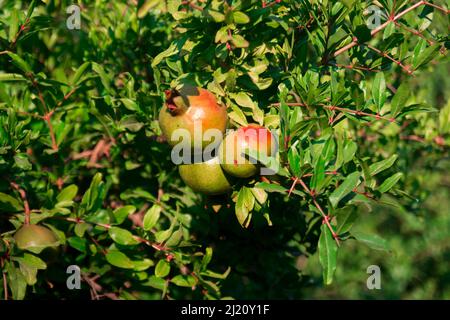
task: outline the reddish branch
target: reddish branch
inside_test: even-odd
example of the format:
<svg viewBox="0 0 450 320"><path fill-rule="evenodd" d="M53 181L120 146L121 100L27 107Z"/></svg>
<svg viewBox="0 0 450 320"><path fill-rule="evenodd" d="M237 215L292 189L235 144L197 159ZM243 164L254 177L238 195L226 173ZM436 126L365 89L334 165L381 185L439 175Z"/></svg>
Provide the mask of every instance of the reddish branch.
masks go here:
<svg viewBox="0 0 450 320"><path fill-rule="evenodd" d="M411 70L409 66L406 66L400 62L401 61L395 59L388 54L372 46L367 44L366 46L373 51L382 56L390 60L402 68L407 74L412 75L413 75L413 71Z"/></svg>
<svg viewBox="0 0 450 320"><path fill-rule="evenodd" d="M402 11L396 15L391 15L387 21L378 27L371 31L372 37L381 31L389 25L389 23L397 21L406 14L415 9L423 5L431 6L447 14L449 13L449 11L439 6L433 4L427 1L419 1L410 7ZM350 43L334 52L333 56L335 57L345 52L358 45L358 41L355 36Z"/></svg>
<svg viewBox="0 0 450 320"><path fill-rule="evenodd" d="M205 10L201 7L193 3L193 1L189 1L185 0L187 1L182 1L181 4L183 5L187 5L192 8L199 11L201 11Z"/></svg>
<svg viewBox="0 0 450 320"><path fill-rule="evenodd" d="M8 288L7 283L6 272L4 268L4 260L5 259L1 258L1 263L0 263L2 270L3 283L4 299L5 301L8 300Z"/></svg>
<svg viewBox="0 0 450 320"><path fill-rule="evenodd" d="M29 204L27 198L26 191L21 188L20 187L17 183L13 182L10 182L11 187L18 191L23 202L24 206L24 212L25 216L24 223L26 225L30 224L30 218L31 212L29 206Z"/></svg>
<svg viewBox="0 0 450 320"><path fill-rule="evenodd" d="M373 118L376 120L383 120L391 122L395 122L395 119L382 116L378 114L373 114L357 110L350 109L336 106L332 106L324 104L318 104L318 107L319 106L332 111L337 110L343 112L352 114L356 116L365 116ZM299 103L295 102L297 103L284 103L288 106L290 106L309 107L304 103ZM278 107L282 104L280 103L273 103L272 106Z"/></svg>
<svg viewBox="0 0 450 320"><path fill-rule="evenodd" d="M170 251L170 249L160 244L154 243L148 240L138 236L133 235L133 238L137 241L145 244L152 247L158 251L164 251L162 252ZM72 218L68 217L63 219L70 222L79 223L83 223L94 224L109 230L112 226L110 224L96 223L92 222L88 222L80 218Z"/></svg>
<svg viewBox="0 0 450 320"><path fill-rule="evenodd" d="M281 0L276 0L271 2L267 4L268 3L264 0L262 0L262 6L263 8L270 7L276 4L281 2Z"/></svg>
<svg viewBox="0 0 450 320"><path fill-rule="evenodd" d="M16 43L22 32L24 32L28 30L29 29L28 25L30 21L30 20L28 17L25 22L21 25L19 30L14 37L11 43L11 47L14 47Z"/></svg>
<svg viewBox="0 0 450 320"><path fill-rule="evenodd" d="M329 215L327 215L319 204L316 199L316 195L313 191L308 188L301 178L294 178L299 180L298 181L305 191L310 195L312 199L314 204L319 211L323 218L323 222L326 224L338 246L340 245L340 242L339 237L334 230L330 223L330 219Z"/></svg>
<svg viewBox="0 0 450 320"><path fill-rule="evenodd" d="M89 167L101 167L101 165L97 163L103 156L109 157L110 153L110 149L114 142L103 138L98 141L98 142L94 148L95 149L89 150L83 151L83 152L72 155L72 160L76 160L84 158L89 158L89 161L87 165Z"/></svg>
<svg viewBox="0 0 450 320"><path fill-rule="evenodd" d="M379 72L381 71L373 68L362 66L358 66L351 64L350 65L336 64L331 63L331 65L342 68L344 68L352 70L360 70L374 72Z"/></svg>

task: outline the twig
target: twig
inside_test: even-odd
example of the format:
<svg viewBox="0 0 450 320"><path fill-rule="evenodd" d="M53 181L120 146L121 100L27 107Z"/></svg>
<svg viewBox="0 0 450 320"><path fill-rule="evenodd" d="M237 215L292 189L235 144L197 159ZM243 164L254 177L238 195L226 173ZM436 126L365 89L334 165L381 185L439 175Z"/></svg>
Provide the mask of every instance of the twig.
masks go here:
<svg viewBox="0 0 450 320"><path fill-rule="evenodd" d="M155 243L152 242L146 239L133 235L133 238L137 241L145 244L152 247L158 251L164 251L162 252L170 251L170 248L168 248L162 245ZM106 224L94 222L88 222L80 218L72 218L68 217L63 219L70 222L81 223L95 224L96 225L102 227L106 229L111 229L112 226L110 224Z"/></svg>
<svg viewBox="0 0 450 320"><path fill-rule="evenodd" d="M288 196L289 197L295 188L295 187L298 182L298 177L295 177L293 182L291 188L289 189Z"/></svg>
<svg viewBox="0 0 450 320"><path fill-rule="evenodd" d="M375 69L367 67L361 66L356 66L352 64L350 65L337 64L331 63L331 65L342 68L344 68L352 70L360 70L374 72L380 72L380 70Z"/></svg>
<svg viewBox="0 0 450 320"><path fill-rule="evenodd" d="M6 273L4 269L4 260L5 259L1 258L1 264L3 280L4 299L4 301L8 300L8 289L7 282Z"/></svg>
<svg viewBox="0 0 450 320"><path fill-rule="evenodd" d="M379 114L373 114L357 110L350 109L336 106L332 106L324 104L318 104L316 105L332 111L335 110L348 113L358 116L365 116L373 118L377 120L383 120L391 122L395 122L395 118L390 118L378 115ZM303 103L284 103L288 106L292 106L307 107L307 105ZM279 107L282 103L272 103L271 106Z"/></svg>
<svg viewBox="0 0 450 320"><path fill-rule="evenodd" d="M20 188L18 184L14 182L10 182L11 187L18 191L24 204L24 212L25 216L24 223L26 225L30 224L30 216L31 214L28 201L27 198L26 191L21 188Z"/></svg>
<svg viewBox="0 0 450 320"><path fill-rule="evenodd" d="M406 66L400 62L401 61L395 59L386 53L368 44L366 46L373 51L386 58L390 60L400 66L407 74L412 75L414 76L412 71L409 66Z"/></svg>
<svg viewBox="0 0 450 320"><path fill-rule="evenodd" d="M396 15L392 17L392 15L389 19L389 20L382 24L378 27L371 31L371 35L372 37L381 31L389 25L389 23L394 22L398 20L406 14L415 9L423 5L427 5L435 8L447 14L449 13L449 10L447 10L443 8L433 4L426 1L419 1L410 7L402 11ZM336 51L333 55L335 57L345 52L354 47L358 44L358 40L355 36L350 43L341 48Z"/></svg>
<svg viewBox="0 0 450 320"><path fill-rule="evenodd" d="M324 223L326 224L330 231L338 246L340 245L339 237L334 230L329 221L329 215L327 215L317 201L316 198L315 194L308 188L301 178L298 178L298 181L303 188L312 198L314 204L319 211L323 218Z"/></svg>
<svg viewBox="0 0 450 320"><path fill-rule="evenodd" d="M25 32L28 28L27 26L30 21L30 20L28 17L25 22L21 25L19 30L18 31L15 35L12 41L10 46L11 48L15 46L18 39L22 32Z"/></svg>
<svg viewBox="0 0 450 320"><path fill-rule="evenodd" d="M56 141L55 135L51 121L51 116L53 115L54 111L49 111L49 110L46 103L38 84L36 80L32 75L31 77L32 85L35 87L38 93L38 97L44 109L45 114L41 118L46 122L49 129L49 131L52 143L52 149L56 151L59 149L57 144Z"/></svg>

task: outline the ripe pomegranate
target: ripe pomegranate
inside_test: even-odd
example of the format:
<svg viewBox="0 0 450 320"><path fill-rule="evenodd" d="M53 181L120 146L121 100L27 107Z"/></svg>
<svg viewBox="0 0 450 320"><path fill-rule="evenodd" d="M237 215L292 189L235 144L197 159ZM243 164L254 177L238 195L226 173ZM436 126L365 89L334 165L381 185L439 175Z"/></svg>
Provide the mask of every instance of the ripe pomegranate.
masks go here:
<svg viewBox="0 0 450 320"><path fill-rule="evenodd" d="M59 245L58 240L53 232L49 229L43 226L31 224L27 225L24 225L15 232L14 237L17 246L21 249L26 249L38 253L47 247L53 247Z"/></svg>
<svg viewBox="0 0 450 320"><path fill-rule="evenodd" d="M159 114L159 121L160 127L169 144L173 146L179 143L179 137L172 137L173 133L178 129L185 129L190 136L188 141L183 140L180 142L190 148L202 149L213 141L203 136L204 132L209 129L217 129L221 137L225 131L228 119L226 107L218 103L214 95L206 89L186 85L178 90L166 90L166 102ZM194 126L197 126L195 131ZM220 141L215 142L220 143Z"/></svg>
<svg viewBox="0 0 450 320"><path fill-rule="evenodd" d="M231 190L231 184L230 179L223 171L219 161L218 157L214 157L204 162L189 164L184 164L179 166L179 173L184 182L193 190L208 195L216 195L226 193Z"/></svg>
<svg viewBox="0 0 450 320"><path fill-rule="evenodd" d="M274 138L269 130L266 128L256 124L249 124L248 126L240 128L228 134L222 142L219 148L219 157L223 170L233 176L241 178L247 178L256 174L258 170L258 165L253 158L251 162L244 154L246 149L252 150L269 156L272 154L275 144Z"/></svg>

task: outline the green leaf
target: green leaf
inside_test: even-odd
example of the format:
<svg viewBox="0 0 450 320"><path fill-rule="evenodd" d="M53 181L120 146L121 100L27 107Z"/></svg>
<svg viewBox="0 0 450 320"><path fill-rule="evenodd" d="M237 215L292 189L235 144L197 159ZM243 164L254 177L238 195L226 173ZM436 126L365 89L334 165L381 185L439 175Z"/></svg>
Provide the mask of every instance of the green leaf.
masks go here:
<svg viewBox="0 0 450 320"><path fill-rule="evenodd" d="M9 37L8 37L11 42L15 40L13 39L17 40L16 36L17 36L19 29L19 17L17 9L13 8L11 11L9 25Z"/></svg>
<svg viewBox="0 0 450 320"><path fill-rule="evenodd" d="M260 182L256 184L255 187L260 188L268 192L276 192L280 193L287 194L288 189L285 188L285 187L275 184L264 182Z"/></svg>
<svg viewBox="0 0 450 320"><path fill-rule="evenodd" d="M105 256L107 261L112 265L120 268L129 269L133 269L134 267L134 263L123 253L117 250L110 250Z"/></svg>
<svg viewBox="0 0 450 320"><path fill-rule="evenodd" d="M56 198L57 202L59 202L72 201L75 197L77 195L78 189L77 185L73 184L66 187L58 194Z"/></svg>
<svg viewBox="0 0 450 320"><path fill-rule="evenodd" d="M14 156L15 165L19 168L23 170L30 170L32 169L32 165L29 160L27 155L24 153L19 153Z"/></svg>
<svg viewBox="0 0 450 320"><path fill-rule="evenodd" d="M239 92L238 94L234 95L233 94L233 98L239 106L244 107L246 107L253 110L254 109L257 107L255 103L250 97L247 93L243 92Z"/></svg>
<svg viewBox="0 0 450 320"><path fill-rule="evenodd" d="M159 64L160 64L162 60L168 57L175 55L178 51L177 47L175 43L172 43L167 49L157 55L153 60L151 65L153 68Z"/></svg>
<svg viewBox="0 0 450 320"><path fill-rule="evenodd" d="M391 167L397 159L398 157L399 156L395 154L390 157L386 159L375 163L371 165L370 165L369 169L370 171L370 175L373 176L384 170L385 170Z"/></svg>
<svg viewBox="0 0 450 320"><path fill-rule="evenodd" d="M325 161L324 156L320 155L314 167L314 170L313 175L311 179L310 186L311 191L315 190L315 192L319 193L322 187L325 180Z"/></svg>
<svg viewBox="0 0 450 320"><path fill-rule="evenodd" d="M237 48L247 48L249 45L249 43L243 36L239 35L232 35L231 40L232 44Z"/></svg>
<svg viewBox="0 0 450 320"><path fill-rule="evenodd" d="M302 175L301 167L302 165L301 159L297 149L296 144L289 149L288 154L289 167L292 173L295 177L301 177Z"/></svg>
<svg viewBox="0 0 450 320"><path fill-rule="evenodd" d="M155 268L155 275L160 278L166 277L170 272L171 266L170 268L170 263L168 262L164 259L161 260L160 259Z"/></svg>
<svg viewBox="0 0 450 320"><path fill-rule="evenodd" d="M336 269L337 259L337 245L331 233L326 224L322 224L321 229L321 233L319 239L318 247L319 255L319 259L322 266L323 272L323 279L325 284L328 285L332 283L334 274Z"/></svg>
<svg viewBox="0 0 450 320"><path fill-rule="evenodd" d="M252 189L251 187L251 191L254 197L258 202L260 204L264 204L267 200L268 196L266 191L260 188L253 187Z"/></svg>
<svg viewBox="0 0 450 320"><path fill-rule="evenodd" d="M394 117L400 113L405 106L411 94L409 86L405 83L402 83L397 90L397 91L391 102L391 113L392 117Z"/></svg>
<svg viewBox="0 0 450 320"><path fill-rule="evenodd" d="M154 204L146 213L143 220L143 226L144 230L148 231L152 229L155 225L159 219L160 215L162 209L160 205L156 204Z"/></svg>
<svg viewBox="0 0 450 320"><path fill-rule="evenodd" d="M347 232L350 230L358 216L357 212L356 211L349 208L344 210L344 212L340 213L337 214L337 228L336 233L339 235Z"/></svg>
<svg viewBox="0 0 450 320"><path fill-rule="evenodd" d="M91 226L91 225L87 223L77 223L75 226L74 230L76 235L81 238L83 237L85 232L92 227Z"/></svg>
<svg viewBox="0 0 450 320"><path fill-rule="evenodd" d="M332 194L330 195L329 199L331 203L334 208L338 205L339 201L352 191L352 190L358 186L360 177L361 176L361 172L357 171L348 175L338 188L334 190Z"/></svg>
<svg viewBox="0 0 450 320"><path fill-rule="evenodd" d="M30 19L34 10L36 4L36 0L32 0L31 4L28 7L27 13L26 15L26 19Z"/></svg>
<svg viewBox="0 0 450 320"><path fill-rule="evenodd" d="M0 192L0 208L4 211L11 211L15 212L23 210L23 207L20 201L13 197L7 194L3 193Z"/></svg>
<svg viewBox="0 0 450 320"><path fill-rule="evenodd" d="M31 267L35 268L39 270L45 270L47 267L46 263L40 258L34 255L28 253L24 253L22 257L13 257L12 259L19 262Z"/></svg>
<svg viewBox="0 0 450 320"><path fill-rule="evenodd" d="M118 224L122 224L128 216L133 214L136 211L136 207L135 207L131 205L128 205L115 209L113 213L116 223Z"/></svg>
<svg viewBox="0 0 450 320"><path fill-rule="evenodd" d="M206 269L212 258L213 253L213 249L211 247L207 247L205 251L205 255L203 257L201 262L201 266L202 270L206 270Z"/></svg>
<svg viewBox="0 0 450 320"><path fill-rule="evenodd" d="M441 46L441 44L435 44L431 46L420 52L419 56L414 56L413 63L414 70L415 69L417 69L423 65L424 65L430 62L438 53Z"/></svg>
<svg viewBox="0 0 450 320"><path fill-rule="evenodd" d="M357 240L364 243L370 247L377 250L388 251L390 250L389 244L386 240L382 238L377 235L368 234L357 231L352 231L351 233L356 239Z"/></svg>
<svg viewBox="0 0 450 320"><path fill-rule="evenodd" d="M122 245L135 245L139 243L133 236L132 233L127 230L117 227L111 227L108 231L109 234L114 241Z"/></svg>
<svg viewBox="0 0 450 320"><path fill-rule="evenodd" d="M165 280L154 275L151 275L145 283L142 284L145 286L149 286L156 289L161 290L161 291L165 289L166 285L166 281Z"/></svg>
<svg viewBox="0 0 450 320"><path fill-rule="evenodd" d="M108 93L113 93L113 90L111 86L111 77L105 72L104 68L100 64L93 62L92 63L92 68L95 73L97 73L100 78L101 82Z"/></svg>
<svg viewBox="0 0 450 320"><path fill-rule="evenodd" d="M229 118L230 118L241 126L247 126L248 124L248 123L244 114L241 109L236 106L233 103L231 106L233 110L233 111L228 114Z"/></svg>
<svg viewBox="0 0 450 320"><path fill-rule="evenodd" d="M223 22L225 19L225 15L215 10L206 10L207 14L211 16L214 21L218 23Z"/></svg>
<svg viewBox="0 0 450 320"><path fill-rule="evenodd" d="M9 281L8 282L9 286L11 289L12 296L14 300L20 300L24 299L26 291L27 283L25 277L20 271L18 268L14 267L13 263L8 263L6 269L8 276Z"/></svg>
<svg viewBox="0 0 450 320"><path fill-rule="evenodd" d="M386 90L386 86L384 74L383 72L378 72L375 77L372 89L372 94L374 102L377 108L378 112L380 112L385 102L387 95Z"/></svg>
<svg viewBox="0 0 450 320"><path fill-rule="evenodd" d="M160 4L160 0L146 0L138 10L138 11L137 15L139 19L141 19L145 17L151 9L156 7Z"/></svg>
<svg viewBox="0 0 450 320"><path fill-rule="evenodd" d="M181 228L172 233L172 234L169 239L165 243L167 247L173 247L178 245L182 239L183 235L183 231Z"/></svg>
<svg viewBox="0 0 450 320"><path fill-rule="evenodd" d="M83 253L85 253L87 249L88 244L86 239L77 237L71 237L67 239L68 244L73 248Z"/></svg>
<svg viewBox="0 0 450 320"><path fill-rule="evenodd" d="M384 193L389 191L392 187L396 185L399 180L403 175L403 173L399 172L386 179L377 189L379 192Z"/></svg>
<svg viewBox="0 0 450 320"><path fill-rule="evenodd" d="M150 259L145 258L145 259L134 261L133 262L134 266L134 270L138 271L142 271L146 270L150 267L154 265L154 262Z"/></svg>
<svg viewBox="0 0 450 320"><path fill-rule="evenodd" d="M170 280L170 281L176 285L182 287L192 287L196 285L197 284L197 280L191 275L178 275L174 277Z"/></svg>
<svg viewBox="0 0 450 320"><path fill-rule="evenodd" d="M105 195L105 188L104 184L102 180L102 174L98 171L93 178L90 186L83 196L81 203L82 210L81 213L84 214L84 210L90 213L96 212L102 205L103 200Z"/></svg>
<svg viewBox="0 0 450 320"><path fill-rule="evenodd" d="M0 73L0 82L13 81L24 81L26 80L22 75L14 73Z"/></svg>
<svg viewBox="0 0 450 320"><path fill-rule="evenodd" d="M239 11L234 11L233 14L233 19L236 24L246 24L250 22L250 18L244 13Z"/></svg>
<svg viewBox="0 0 450 320"><path fill-rule="evenodd" d="M90 62L85 62L80 66L74 74L71 80L71 84L73 85L77 85L79 82L82 76L90 64Z"/></svg>
<svg viewBox="0 0 450 320"><path fill-rule="evenodd" d="M236 204L235 209L236 216L240 224L245 228L249 226L251 219L251 211L253 210L254 202L254 197L249 188L245 187L242 187L239 192Z"/></svg>
<svg viewBox="0 0 450 320"><path fill-rule="evenodd" d="M7 55L11 58L14 65L15 65L23 71L23 72L28 73L32 72L32 70L29 64L19 56L16 54L11 52L7 52Z"/></svg>
<svg viewBox="0 0 450 320"><path fill-rule="evenodd" d="M231 269L229 266L226 271L224 273L220 273L214 272L210 270L206 270L201 273L202 276L205 276L218 279L226 279L231 271Z"/></svg>

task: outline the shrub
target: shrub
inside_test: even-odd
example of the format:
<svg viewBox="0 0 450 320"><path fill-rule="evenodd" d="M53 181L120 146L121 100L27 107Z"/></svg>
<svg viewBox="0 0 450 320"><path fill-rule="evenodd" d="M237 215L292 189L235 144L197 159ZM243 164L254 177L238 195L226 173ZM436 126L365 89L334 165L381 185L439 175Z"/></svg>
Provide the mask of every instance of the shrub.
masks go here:
<svg viewBox="0 0 450 320"><path fill-rule="evenodd" d="M429 238L435 229L426 227L429 218L440 232L427 245L446 240L445 226L449 217L423 213L428 196L434 194L426 177L440 170L448 180L448 153L450 126L450 106L448 98L448 11L440 2L376 0L371 6L366 1L270 1L248 0L224 1L132 1L124 3L97 1L73 6L69 1L6 1L2 2L0 32L0 244L1 266L8 288L0 288L3 298L22 299L26 297L139 299L300 298L307 292L320 297L333 296L317 279L321 277L326 285L332 284L337 266L342 279L361 259L368 261L364 245L386 252L374 259L380 263L396 252L409 253L399 242L415 248L410 232ZM207 197L194 192L183 183L158 126L158 114L165 100L164 91L184 83L209 89L226 106L232 129L256 122L278 134L279 154L262 160L262 164L279 168L276 175L242 178L229 196ZM46 226L57 237L59 250L50 252L45 248L19 249L13 235L25 223ZM67 267L71 265L79 265L83 282L82 290L67 290ZM432 281L424 296L448 296L449 292ZM388 291L398 297L409 288L406 280ZM80 30L70 28L76 24L77 8L81 10ZM382 237L395 231L394 246ZM389 210L403 213L395 219L388 217ZM364 272L351 278L360 281L366 277ZM405 225L405 230L396 230L396 224ZM313 267L321 263L320 275ZM349 296L362 296L355 290Z"/></svg>

